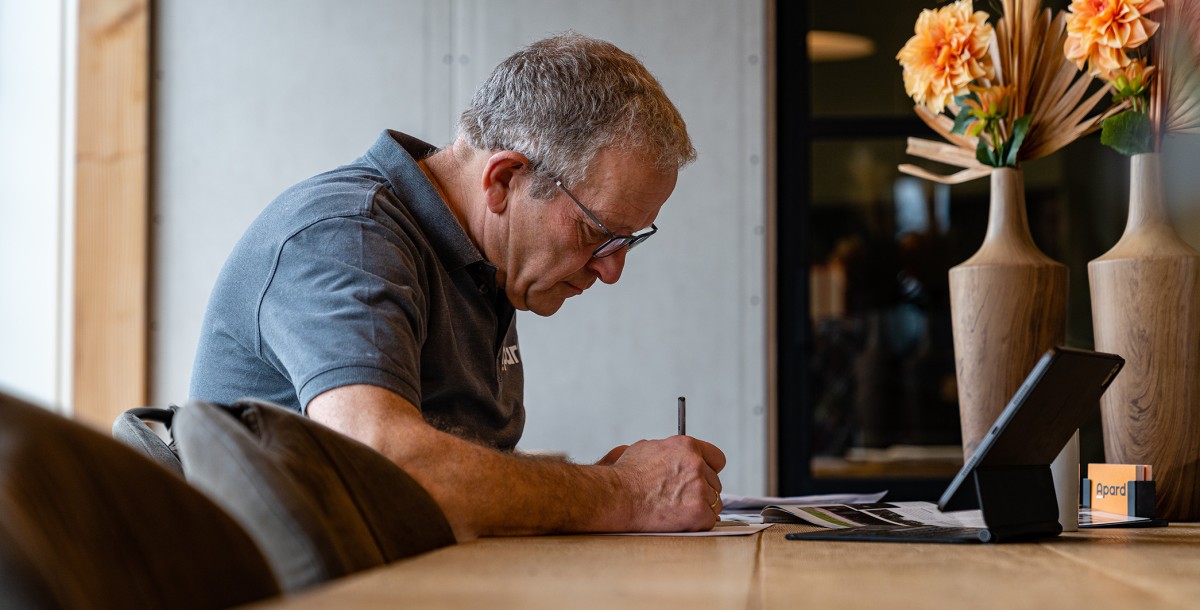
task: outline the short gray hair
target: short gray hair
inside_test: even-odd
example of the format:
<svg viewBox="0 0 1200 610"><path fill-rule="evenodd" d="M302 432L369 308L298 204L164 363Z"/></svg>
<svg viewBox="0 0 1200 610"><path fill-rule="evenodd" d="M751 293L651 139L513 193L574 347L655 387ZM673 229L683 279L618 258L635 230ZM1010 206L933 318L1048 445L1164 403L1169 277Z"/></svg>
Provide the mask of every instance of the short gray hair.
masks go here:
<svg viewBox="0 0 1200 610"><path fill-rule="evenodd" d="M559 178L569 185L583 182L598 151L607 147L639 153L662 172L677 171L697 157L680 114L658 82L637 59L610 43L572 32L568 32L527 45L499 64L474 95L469 106L459 118L459 132L469 145L480 150L513 150L528 156L537 175L529 191L536 198L547 198L557 192L552 178Z"/></svg>

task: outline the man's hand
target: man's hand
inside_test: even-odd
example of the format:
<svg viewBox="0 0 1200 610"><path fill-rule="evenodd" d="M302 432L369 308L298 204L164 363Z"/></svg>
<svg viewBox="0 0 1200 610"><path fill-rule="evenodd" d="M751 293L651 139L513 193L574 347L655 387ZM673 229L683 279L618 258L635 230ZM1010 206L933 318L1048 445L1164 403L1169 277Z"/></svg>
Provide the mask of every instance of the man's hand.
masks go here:
<svg viewBox="0 0 1200 610"><path fill-rule="evenodd" d="M630 529L634 531L699 531L711 529L718 519L721 509L720 494L722 487L718 475L727 462L724 454L715 446L688 436L675 436L661 441L640 441L628 447L617 447L599 462L603 464L616 454L612 465L631 501Z"/></svg>

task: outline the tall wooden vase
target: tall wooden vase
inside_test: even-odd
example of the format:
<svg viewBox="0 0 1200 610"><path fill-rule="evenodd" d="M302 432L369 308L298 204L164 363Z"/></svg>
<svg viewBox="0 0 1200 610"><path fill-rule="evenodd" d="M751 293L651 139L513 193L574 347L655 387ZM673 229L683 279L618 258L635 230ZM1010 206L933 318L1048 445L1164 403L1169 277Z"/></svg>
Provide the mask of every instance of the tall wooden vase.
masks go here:
<svg viewBox="0 0 1200 610"><path fill-rule="evenodd" d="M1065 266L1052 260L1037 248L1030 233L1025 207L1023 173L1020 169L1002 168L992 172L988 227L983 244L973 256L949 271L953 336L964 452L964 459L968 459L1029 372L1047 349L1063 343L1065 336L1068 271Z"/></svg>
<svg viewBox="0 0 1200 610"><path fill-rule="evenodd" d="M1200 521L1200 392L1200 254L1181 239L1172 226L1163 197L1160 154L1145 154L1132 157L1129 214L1124 234L1111 250L1088 264L1096 350L1119 354L1127 360L1124 368L1101 399L1106 456L1110 463L1151 464L1156 482L1158 517L1176 521Z"/></svg>

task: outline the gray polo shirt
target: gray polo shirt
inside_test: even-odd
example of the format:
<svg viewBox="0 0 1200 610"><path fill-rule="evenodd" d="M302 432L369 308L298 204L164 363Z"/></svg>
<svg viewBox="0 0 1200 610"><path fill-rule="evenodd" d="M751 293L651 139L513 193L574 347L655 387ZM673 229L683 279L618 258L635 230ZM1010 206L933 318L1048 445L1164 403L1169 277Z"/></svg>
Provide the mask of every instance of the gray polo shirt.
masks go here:
<svg viewBox="0 0 1200 610"><path fill-rule="evenodd" d="M254 221L226 261L208 303L191 382L191 398L227 403L245 396L266 399L302 412L312 398L327 390L353 384L368 384L392 390L420 408L426 420L438 429L499 449L512 449L524 427L523 376L513 308L495 282L495 268L484 260L415 161L436 152L433 146L397 132L385 131L367 153L351 164L310 178L285 191Z"/></svg>

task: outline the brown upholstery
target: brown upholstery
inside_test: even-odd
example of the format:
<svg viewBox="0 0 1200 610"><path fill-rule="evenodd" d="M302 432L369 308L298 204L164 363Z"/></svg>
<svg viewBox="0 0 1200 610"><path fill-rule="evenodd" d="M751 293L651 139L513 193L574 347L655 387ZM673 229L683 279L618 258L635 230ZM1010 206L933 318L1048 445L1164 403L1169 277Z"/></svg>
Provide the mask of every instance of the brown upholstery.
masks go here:
<svg viewBox="0 0 1200 610"><path fill-rule="evenodd" d="M236 518L262 549L286 592L295 591L331 579L455 543L452 531L440 508L424 489L404 471L375 450L296 413L266 402L242 401L227 407L196 401L176 413L173 430L187 480L207 494Z"/></svg>
<svg viewBox="0 0 1200 610"><path fill-rule="evenodd" d="M243 530L225 513L187 483L110 438L36 406L0 393L0 608L222 608L278 595L279 589L261 553Z"/></svg>

